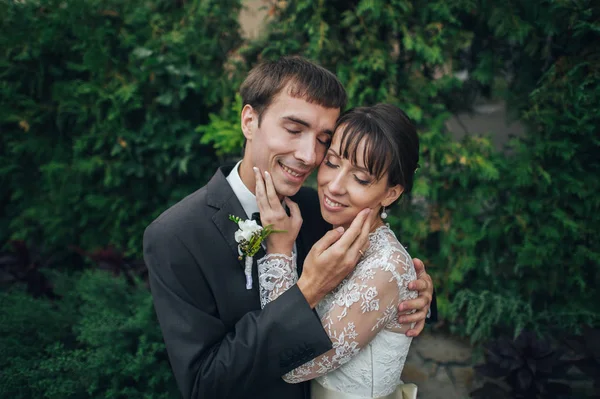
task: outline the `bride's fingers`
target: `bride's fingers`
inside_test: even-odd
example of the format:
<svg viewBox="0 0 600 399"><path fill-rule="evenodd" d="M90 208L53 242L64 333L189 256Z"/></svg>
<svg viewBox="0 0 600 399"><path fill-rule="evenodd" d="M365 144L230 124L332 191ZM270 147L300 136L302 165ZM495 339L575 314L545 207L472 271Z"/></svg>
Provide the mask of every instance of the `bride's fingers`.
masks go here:
<svg viewBox="0 0 600 399"><path fill-rule="evenodd" d="M356 240L352 244L348 249L347 253L356 263L363 256L366 250L369 246L369 241L368 237L370 230L370 219L366 218L362 224L360 233Z"/></svg>
<svg viewBox="0 0 600 399"><path fill-rule="evenodd" d="M260 213L270 209L269 201L266 193L265 186L260 170L256 167L253 167L254 172L255 176L255 194Z"/></svg>
<svg viewBox="0 0 600 399"><path fill-rule="evenodd" d="M275 189L274 186L272 178L268 171L263 172L265 176L264 181L265 179L265 184L268 201L271 207L278 209L277 204L281 205Z"/></svg>

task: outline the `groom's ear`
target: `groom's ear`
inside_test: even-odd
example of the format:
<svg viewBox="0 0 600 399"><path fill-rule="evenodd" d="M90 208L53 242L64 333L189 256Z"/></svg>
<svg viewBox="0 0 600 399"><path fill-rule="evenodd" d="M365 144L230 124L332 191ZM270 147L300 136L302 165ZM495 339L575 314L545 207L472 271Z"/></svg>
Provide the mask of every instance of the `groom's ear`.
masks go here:
<svg viewBox="0 0 600 399"><path fill-rule="evenodd" d="M256 130L258 126L258 115L255 111L251 105L247 104L243 108L241 114L241 125L242 131L244 135L247 140L252 140L253 135Z"/></svg>

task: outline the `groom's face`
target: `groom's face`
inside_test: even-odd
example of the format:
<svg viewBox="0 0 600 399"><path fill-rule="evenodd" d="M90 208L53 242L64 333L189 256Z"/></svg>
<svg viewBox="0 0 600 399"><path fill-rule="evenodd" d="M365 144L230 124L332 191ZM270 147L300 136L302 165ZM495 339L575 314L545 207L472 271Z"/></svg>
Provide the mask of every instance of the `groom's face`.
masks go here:
<svg viewBox="0 0 600 399"><path fill-rule="evenodd" d="M258 115L250 106L246 106L242 112L242 126L247 139L245 160L249 157L252 164L247 167L257 166L262 172L267 171L271 174L276 190L280 197L291 196L296 194L310 173L321 163L328 148L336 121L339 115L339 109L326 108L289 95L286 87L273 100L269 107L263 112L262 119L258 124Z"/></svg>

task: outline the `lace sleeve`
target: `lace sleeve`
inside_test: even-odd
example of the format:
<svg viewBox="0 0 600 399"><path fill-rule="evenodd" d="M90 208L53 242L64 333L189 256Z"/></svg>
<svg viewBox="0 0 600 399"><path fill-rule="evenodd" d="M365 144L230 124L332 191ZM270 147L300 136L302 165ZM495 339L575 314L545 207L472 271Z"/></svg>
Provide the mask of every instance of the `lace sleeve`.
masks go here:
<svg viewBox="0 0 600 399"><path fill-rule="evenodd" d="M401 299L407 297L407 284L415 278L414 266L411 259L406 252L396 251L373 260L374 256L360 262L355 271L331 294L334 295L329 308L321 317L322 324L333 344L333 349L284 375L283 379L289 383L297 383L315 378L328 373L346 363L371 341L380 330L389 325L396 331L400 332L397 327L404 327L404 333L410 326L400 326L397 322L397 307Z"/></svg>
<svg viewBox="0 0 600 399"><path fill-rule="evenodd" d="M261 307L262 309L270 302L274 300L296 283L298 279L296 264L296 255L294 252L291 257L283 254L268 254L257 261L258 271Z"/></svg>

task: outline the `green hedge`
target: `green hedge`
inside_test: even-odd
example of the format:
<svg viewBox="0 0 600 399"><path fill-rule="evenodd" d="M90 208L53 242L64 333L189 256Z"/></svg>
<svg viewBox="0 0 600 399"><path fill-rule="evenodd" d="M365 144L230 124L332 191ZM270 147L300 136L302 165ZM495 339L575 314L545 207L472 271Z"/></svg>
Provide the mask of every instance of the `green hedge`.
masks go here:
<svg viewBox="0 0 600 399"><path fill-rule="evenodd" d="M218 161L211 147L202 144L194 128L208 122L208 115L235 101L226 66L231 52L241 44L237 17L241 2L237 0L148 1L93 0L83 1L44 0L20 2L7 1L0 4L0 131L0 205L0 241L5 242L8 237L41 243L47 251L64 250L70 245L91 249L111 244L133 255L140 255L143 228L161 211L202 185L214 171Z"/></svg>
<svg viewBox="0 0 600 399"><path fill-rule="evenodd" d="M512 143L512 155L505 157L500 165L500 177L492 200L493 210L482 220L481 237L473 253L479 261L466 277L454 300L454 312L456 325L474 340L484 339L494 334L494 327L501 325L517 331L523 327L532 327L542 332L567 333L579 330L584 324L600 326L600 313L597 306L600 294L596 288L600 282L600 245L594 234L600 225L600 180L600 136L597 131L600 123L600 9L589 1L544 1L537 4L522 1L516 9L499 2L481 2L481 22L486 24L485 30L494 34L488 48L480 48L481 62L473 67L476 77L498 73L498 69L489 68L493 53L497 59L496 68L504 59L506 71L514 76L509 82L507 96L528 128L525 137ZM475 37L482 37L484 32L476 32Z"/></svg>
<svg viewBox="0 0 600 399"><path fill-rule="evenodd" d="M17 289L0 293L0 398L46 398L53 399L84 398L174 398L179 395L172 375L162 337L146 285L139 281L132 286L126 283L125 279L115 278L105 272L89 272L72 276L54 273L51 278L61 299L52 302L47 299L34 299L28 294Z"/></svg>

